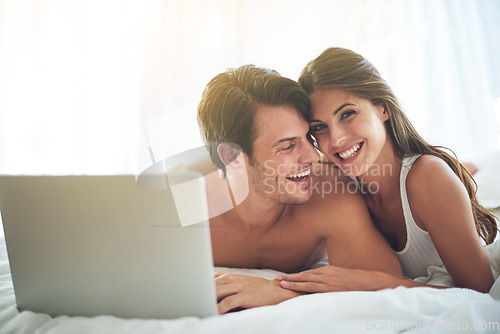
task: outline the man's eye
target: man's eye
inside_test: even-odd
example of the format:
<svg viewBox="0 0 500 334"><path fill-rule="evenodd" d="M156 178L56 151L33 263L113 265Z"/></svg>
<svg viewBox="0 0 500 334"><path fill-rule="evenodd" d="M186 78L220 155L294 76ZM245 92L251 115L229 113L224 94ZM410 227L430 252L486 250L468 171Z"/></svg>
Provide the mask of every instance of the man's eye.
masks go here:
<svg viewBox="0 0 500 334"><path fill-rule="evenodd" d="M320 131L326 128L326 125L324 124L315 124L317 125L312 125L310 128L312 133L315 133Z"/></svg>
<svg viewBox="0 0 500 334"><path fill-rule="evenodd" d="M294 148L295 144L291 143L293 144L291 144L287 147L282 149L282 151L285 151L290 150Z"/></svg>
<svg viewBox="0 0 500 334"><path fill-rule="evenodd" d="M344 112L343 112L340 117L340 119L343 119L348 117L356 113L355 112L354 110L349 110Z"/></svg>

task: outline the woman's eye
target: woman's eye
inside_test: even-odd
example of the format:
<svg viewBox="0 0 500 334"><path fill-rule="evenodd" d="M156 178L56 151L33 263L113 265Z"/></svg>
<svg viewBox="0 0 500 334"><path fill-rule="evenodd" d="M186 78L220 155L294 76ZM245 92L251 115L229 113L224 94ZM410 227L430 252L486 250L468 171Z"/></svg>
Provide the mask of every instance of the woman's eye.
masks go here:
<svg viewBox="0 0 500 334"><path fill-rule="evenodd" d="M354 114L355 114L355 111L353 110L350 110L343 112L340 117L341 120Z"/></svg>
<svg viewBox="0 0 500 334"><path fill-rule="evenodd" d="M316 133L326 128L326 125L324 124L315 124L310 127L310 129L312 133Z"/></svg>

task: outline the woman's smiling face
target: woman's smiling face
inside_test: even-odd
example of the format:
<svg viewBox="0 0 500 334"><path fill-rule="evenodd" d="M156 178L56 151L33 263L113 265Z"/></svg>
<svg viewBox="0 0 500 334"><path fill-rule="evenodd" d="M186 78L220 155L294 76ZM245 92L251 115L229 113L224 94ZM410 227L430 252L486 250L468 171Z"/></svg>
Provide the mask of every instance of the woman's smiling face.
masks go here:
<svg viewBox="0 0 500 334"><path fill-rule="evenodd" d="M364 174L377 160L384 147L390 146L390 142L388 142L384 123L389 117L387 112L381 104L375 106L369 101L347 92L339 89L322 89L311 94L312 110L311 130L317 141L320 149L330 160L344 170L348 175L355 177Z"/></svg>

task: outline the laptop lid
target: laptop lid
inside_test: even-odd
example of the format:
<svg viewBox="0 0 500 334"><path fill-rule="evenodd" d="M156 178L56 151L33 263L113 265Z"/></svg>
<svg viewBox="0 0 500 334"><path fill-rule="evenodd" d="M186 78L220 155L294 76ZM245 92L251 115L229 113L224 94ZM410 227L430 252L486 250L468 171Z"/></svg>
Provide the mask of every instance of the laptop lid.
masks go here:
<svg viewBox="0 0 500 334"><path fill-rule="evenodd" d="M127 318L175 318L185 316L205 317L217 314L210 235L208 219L182 227L171 190L166 185L165 176L155 175L144 176L140 187L134 175L116 176L0 176L0 206L17 305L19 309L45 313L52 315L95 316L104 314ZM200 195L191 197L191 208L195 211L207 211L202 179L190 176L189 180L200 182Z"/></svg>

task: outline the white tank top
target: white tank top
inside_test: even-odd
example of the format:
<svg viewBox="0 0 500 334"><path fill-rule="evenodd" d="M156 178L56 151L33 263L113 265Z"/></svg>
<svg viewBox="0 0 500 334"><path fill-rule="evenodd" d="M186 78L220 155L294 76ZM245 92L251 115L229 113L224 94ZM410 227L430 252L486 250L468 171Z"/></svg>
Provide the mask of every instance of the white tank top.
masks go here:
<svg viewBox="0 0 500 334"><path fill-rule="evenodd" d="M401 198L406 228L407 241L404 249L396 253L401 264L404 276L411 279L423 276L427 276L427 270L428 266L443 266L442 261L427 231L425 231L416 224L412 215L406 189L406 178L414 162L420 155L414 156L406 156L402 161L400 176L400 186Z"/></svg>

